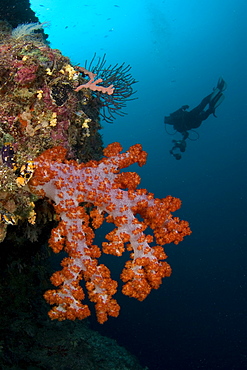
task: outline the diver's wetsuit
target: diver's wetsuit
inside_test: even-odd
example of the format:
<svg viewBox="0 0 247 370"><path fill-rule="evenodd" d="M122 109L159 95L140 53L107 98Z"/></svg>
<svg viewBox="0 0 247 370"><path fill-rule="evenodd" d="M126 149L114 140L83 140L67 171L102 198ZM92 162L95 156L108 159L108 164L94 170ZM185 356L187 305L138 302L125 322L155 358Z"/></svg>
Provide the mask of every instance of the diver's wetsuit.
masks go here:
<svg viewBox="0 0 247 370"><path fill-rule="evenodd" d="M206 120L210 114L214 113L214 109L210 106L205 112L204 109L210 102L210 100L212 93L202 100L200 104L189 112L185 110L189 107L186 105L182 107L173 113L170 114L170 116L165 117L165 123L173 125L175 130L182 133L189 130L197 128L201 125L202 121Z"/></svg>

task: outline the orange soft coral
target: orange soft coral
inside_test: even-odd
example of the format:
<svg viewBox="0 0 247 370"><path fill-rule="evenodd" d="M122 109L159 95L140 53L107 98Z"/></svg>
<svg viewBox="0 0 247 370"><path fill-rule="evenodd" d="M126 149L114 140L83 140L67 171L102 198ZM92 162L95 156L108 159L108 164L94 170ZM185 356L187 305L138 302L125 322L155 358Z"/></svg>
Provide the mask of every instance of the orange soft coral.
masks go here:
<svg viewBox="0 0 247 370"><path fill-rule="evenodd" d="M97 318L100 323L106 322L108 316L118 316L120 307L112 296L116 293L117 283L111 279L109 269L103 265L99 265L97 260L102 252L120 257L125 250L131 251L131 260L127 262L121 275L121 279L125 283L122 290L124 294L141 300L145 299L152 289L156 289L160 286L163 277L170 276L171 269L168 263L163 260L167 258L162 245L173 242L177 244L187 235L191 233L188 223L173 217L170 213L177 210L181 204L180 200L169 196L163 199L154 199L153 194L149 193L144 189L136 189L141 179L136 173L125 172L119 173L120 169L127 167L134 163L141 165L145 164L146 154L138 144L133 146L125 153L120 153L122 149L119 143L112 143L104 151L105 158L98 162L92 161L85 164L65 160L66 150L60 147L49 149L36 159L36 169L30 185L33 192L42 196L46 196L54 202L55 209L60 218L59 224L52 232L49 242L53 250L57 253L63 249L69 254L62 262L63 269L53 274L51 281L58 289L45 292L45 299L54 306L49 314L52 319L82 319L90 314L88 306L81 303L84 298L84 294L80 284L81 279L85 280L89 299L95 303ZM114 223L116 227L106 235L107 242L102 242L102 251L97 246L93 245L94 233L93 229L101 226L104 220ZM143 232L148 228L153 231L153 235L147 235ZM87 213L85 208L82 204L90 206L91 212ZM149 246L154 241L159 245Z"/></svg>

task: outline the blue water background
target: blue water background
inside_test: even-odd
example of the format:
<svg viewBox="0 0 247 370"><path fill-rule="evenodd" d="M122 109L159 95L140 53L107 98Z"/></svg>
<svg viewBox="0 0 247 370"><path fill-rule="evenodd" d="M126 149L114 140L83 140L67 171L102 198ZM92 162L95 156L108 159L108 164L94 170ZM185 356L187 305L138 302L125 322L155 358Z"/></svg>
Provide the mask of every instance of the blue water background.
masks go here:
<svg viewBox="0 0 247 370"><path fill-rule="evenodd" d="M93 315L90 319L92 327L104 334L114 338L138 357L142 364L148 366L150 370L177 369L247 369L246 315L247 307L246 297L247 233L246 193L247 93L247 70L246 27L247 2L243 0L92 0L88 1L76 0L31 0L32 5L40 20L52 22L47 30L52 47L59 49L74 62L83 65L86 59L90 61L95 52L100 56L107 55L107 64L124 63L132 65L132 75L139 81L136 85L138 99L128 103L126 110L128 116L117 118L114 124L103 123L102 135L105 144L119 140L125 149L140 142L148 153L148 162L143 168L134 168L142 177L141 186L154 193L156 197L164 197L169 194L181 198L183 203L178 215L189 222L194 233L177 246L171 245L165 246L173 271L172 276L164 280L162 285L157 291L153 291L143 303L118 294L117 298L122 306L120 316L102 325L97 324ZM177 162L169 153L172 139L179 139L180 135L170 136L166 133L163 121L165 116L187 103L192 109L215 87L219 76L223 77L228 85L223 104L216 109L217 118L210 116L197 131L201 137L196 141L189 141L182 159ZM111 257L108 261L114 276L124 264L123 260ZM102 239L105 233L102 229L97 238Z"/></svg>

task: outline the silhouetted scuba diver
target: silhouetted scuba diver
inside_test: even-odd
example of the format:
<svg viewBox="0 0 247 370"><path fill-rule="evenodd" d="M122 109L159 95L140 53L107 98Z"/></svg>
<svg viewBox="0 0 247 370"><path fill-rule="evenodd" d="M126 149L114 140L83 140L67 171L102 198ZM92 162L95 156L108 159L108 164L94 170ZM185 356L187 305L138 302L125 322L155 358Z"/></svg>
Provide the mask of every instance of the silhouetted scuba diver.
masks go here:
<svg viewBox="0 0 247 370"><path fill-rule="evenodd" d="M181 152L184 152L186 148L186 140L189 136L189 130L198 128L204 120L208 118L211 113L216 117L215 113L215 109L221 104L224 99L223 91L227 88L226 82L225 82L221 76L218 81L217 86L212 93L207 96L203 99L199 105L190 111L186 111L189 107L188 105L184 105L179 109L168 116L166 116L164 120L165 124L173 125L174 129L182 134L182 140L173 140L174 145L170 152L178 161L182 157ZM207 106L208 104L208 109L204 110Z"/></svg>

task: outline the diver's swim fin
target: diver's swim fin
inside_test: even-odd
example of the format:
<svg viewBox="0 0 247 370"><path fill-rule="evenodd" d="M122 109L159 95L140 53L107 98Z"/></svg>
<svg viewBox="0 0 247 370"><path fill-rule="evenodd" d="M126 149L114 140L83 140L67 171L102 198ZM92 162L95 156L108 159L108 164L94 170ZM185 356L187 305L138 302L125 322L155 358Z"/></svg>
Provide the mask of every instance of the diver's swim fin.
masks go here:
<svg viewBox="0 0 247 370"><path fill-rule="evenodd" d="M217 90L218 88L221 92L226 90L227 86L227 85L226 83L222 77L221 76L218 80L217 86Z"/></svg>
<svg viewBox="0 0 247 370"><path fill-rule="evenodd" d="M227 84L226 83L221 76L218 80L217 87L215 88L214 89L213 93L211 94L210 101L211 102L221 93L227 88ZM223 100L216 106L215 105L215 109L218 105L220 105Z"/></svg>
<svg viewBox="0 0 247 370"><path fill-rule="evenodd" d="M222 92L218 91L219 92L215 95L213 92L213 98L211 97L209 104L209 106L212 111L213 115L216 117L215 113L215 109L222 103L225 97L224 96ZM217 88L216 90L218 90Z"/></svg>
<svg viewBox="0 0 247 370"><path fill-rule="evenodd" d="M222 103L225 97L223 94L224 93L220 93L214 97L215 98L210 101L210 106L211 106L215 109Z"/></svg>

